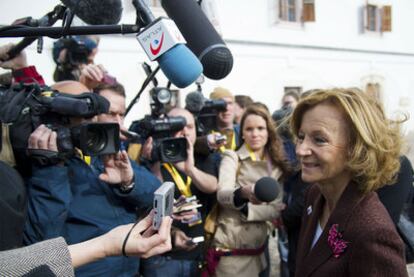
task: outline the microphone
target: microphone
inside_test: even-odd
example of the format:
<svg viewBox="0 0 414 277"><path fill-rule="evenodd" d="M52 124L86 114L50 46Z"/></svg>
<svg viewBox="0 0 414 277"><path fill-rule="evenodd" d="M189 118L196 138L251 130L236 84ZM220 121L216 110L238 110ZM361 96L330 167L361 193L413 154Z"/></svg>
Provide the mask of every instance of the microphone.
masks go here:
<svg viewBox="0 0 414 277"><path fill-rule="evenodd" d="M260 201L265 202L271 202L277 198L281 191L281 185L274 178L268 177L262 177L255 183L254 190L254 194L256 198Z"/></svg>
<svg viewBox="0 0 414 277"><path fill-rule="evenodd" d="M203 69L201 63L193 53L183 44L186 42L173 20L166 18L159 18L155 20L149 9L142 0L132 0L141 18L145 18L144 23L148 24L143 31L137 34L137 39L151 61L157 60L165 76L176 86L180 88L186 87L195 81L201 74Z"/></svg>
<svg viewBox="0 0 414 277"><path fill-rule="evenodd" d="M218 80L224 78L231 72L233 65L233 58L231 53L220 36L212 25L209 20L198 5L195 0L162 0L161 2L162 6L170 18L174 20L180 30L187 41L187 45L195 54L201 62L204 69L203 74L210 79Z"/></svg>
<svg viewBox="0 0 414 277"><path fill-rule="evenodd" d="M185 103L186 103L185 108L186 109L192 113L199 113L202 109L204 106L205 99L203 95L199 92L191 92L186 96Z"/></svg>
<svg viewBox="0 0 414 277"><path fill-rule="evenodd" d="M73 12L77 16L83 21L88 24L93 25L109 25L116 24L120 21L122 14L122 9L123 11L121 0L61 0L61 2Z"/></svg>

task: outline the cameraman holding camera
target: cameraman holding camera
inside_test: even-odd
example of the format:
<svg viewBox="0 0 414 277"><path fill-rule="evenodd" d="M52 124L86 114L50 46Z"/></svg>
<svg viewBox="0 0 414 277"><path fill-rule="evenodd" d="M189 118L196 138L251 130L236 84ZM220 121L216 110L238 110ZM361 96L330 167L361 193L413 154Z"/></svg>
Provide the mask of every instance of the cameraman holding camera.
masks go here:
<svg viewBox="0 0 414 277"><path fill-rule="evenodd" d="M66 80L79 80L81 74L81 70L87 65L93 63L98 50L99 36L93 35L86 36L73 36L66 38L61 38L54 43L53 50L53 58L56 64L56 68L53 77L56 82Z"/></svg>
<svg viewBox="0 0 414 277"><path fill-rule="evenodd" d="M157 256L141 261L141 273L145 276L200 276L203 259L203 243L195 243L190 239L197 237L204 236L203 222L206 217L212 202L215 202L215 193L217 189L217 183L218 167L211 155L207 156L194 154L194 145L196 138L196 134L195 121L193 115L187 110L180 108L174 108L167 115L171 117L181 116L186 119L186 126L175 134L175 137L185 137L187 140L187 160L174 163L163 163L157 162L153 164L152 171L163 181L170 181L175 183L175 198L196 196L202 206L197 213L192 212L186 215L180 214L177 219L181 221L173 224L175 227L172 240L175 249L161 256ZM143 147L141 155L148 159L151 155L152 149L152 138L149 138Z"/></svg>
<svg viewBox="0 0 414 277"><path fill-rule="evenodd" d="M154 191L160 186L159 180L146 169L129 160L127 153L123 151L102 157L97 156L87 157L78 150L78 155L53 165L41 166L34 166L32 175L28 182L29 203L28 220L26 227L25 238L27 243L32 243L51 238L63 236L69 244L78 243L105 233L116 226L135 222L137 218L137 209L143 209L152 205ZM122 257L111 257L77 268L76 276L132 276L139 271L139 262L138 258ZM57 152L56 132L41 124L29 137L29 148ZM73 81L67 81L54 86L64 93L78 94L89 90L83 84ZM115 87L106 89L115 95ZM109 113L114 112L114 106L111 102ZM78 122L86 119L71 118ZM117 85L122 91L124 87ZM121 97L124 101L126 97Z"/></svg>
<svg viewBox="0 0 414 277"><path fill-rule="evenodd" d="M205 136L201 136L197 138L196 146L196 152L201 153L206 155L210 152L218 151L222 152L226 149L235 150L239 145L239 134L240 128L238 124L234 124L235 113L234 110L234 97L232 93L227 89L220 87L216 87L212 93L211 91L210 98L212 100L216 100L220 99L224 100L227 104L225 110L217 112L216 121L217 130L214 130L209 134ZM224 134L224 140L222 138Z"/></svg>

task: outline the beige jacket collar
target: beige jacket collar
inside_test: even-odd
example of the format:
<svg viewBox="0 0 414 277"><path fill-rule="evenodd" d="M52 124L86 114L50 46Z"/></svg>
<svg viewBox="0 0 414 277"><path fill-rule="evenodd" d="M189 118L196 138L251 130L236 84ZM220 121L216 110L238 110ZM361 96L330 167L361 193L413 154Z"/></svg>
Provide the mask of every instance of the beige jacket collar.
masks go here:
<svg viewBox="0 0 414 277"><path fill-rule="evenodd" d="M245 143L243 143L243 144L239 149L238 151L237 149L237 153L238 155L240 160L243 160L250 159L250 154L248 149L247 148Z"/></svg>

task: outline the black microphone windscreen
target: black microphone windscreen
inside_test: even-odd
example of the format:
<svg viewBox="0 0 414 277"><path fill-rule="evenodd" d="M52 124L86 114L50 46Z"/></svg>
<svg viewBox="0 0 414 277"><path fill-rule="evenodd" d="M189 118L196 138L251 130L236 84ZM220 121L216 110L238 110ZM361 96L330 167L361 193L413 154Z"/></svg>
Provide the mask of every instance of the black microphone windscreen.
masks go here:
<svg viewBox="0 0 414 277"><path fill-rule="evenodd" d="M187 46L191 49L201 62L203 66L203 73L206 77L217 80L226 77L232 69L233 65L233 58L231 53L220 36L214 28L195 0L162 0L162 6L170 18L174 20L187 42Z"/></svg>
<svg viewBox="0 0 414 277"><path fill-rule="evenodd" d="M271 202L277 198L281 190L281 185L274 178L268 177L261 177L256 183L254 187L254 193L256 197L259 201L266 202Z"/></svg>
<svg viewBox="0 0 414 277"><path fill-rule="evenodd" d="M185 108L191 112L193 113L197 113L200 112L204 105L204 97L201 93L197 92L190 92L186 97L185 101L186 105Z"/></svg>
<svg viewBox="0 0 414 277"><path fill-rule="evenodd" d="M61 2L83 21L88 24L95 25L117 24L120 20L122 15L122 4L121 0L61 0Z"/></svg>

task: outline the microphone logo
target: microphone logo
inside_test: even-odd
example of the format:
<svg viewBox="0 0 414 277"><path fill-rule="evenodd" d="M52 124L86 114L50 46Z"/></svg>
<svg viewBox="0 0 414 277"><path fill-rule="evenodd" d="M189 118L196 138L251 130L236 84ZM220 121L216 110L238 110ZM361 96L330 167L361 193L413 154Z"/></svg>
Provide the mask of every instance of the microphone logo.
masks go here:
<svg viewBox="0 0 414 277"><path fill-rule="evenodd" d="M173 20L163 18L159 18L141 32L137 34L137 38L150 60L153 61L167 52L172 48L179 44L184 44L186 42L183 36L179 36L176 34L180 34L178 29Z"/></svg>
<svg viewBox="0 0 414 277"><path fill-rule="evenodd" d="M153 40L153 41L150 45L150 50L151 52L154 56L158 54L160 51L162 47L164 39L164 32L163 32L160 40L157 39ZM154 49L153 45L154 43L155 47Z"/></svg>

